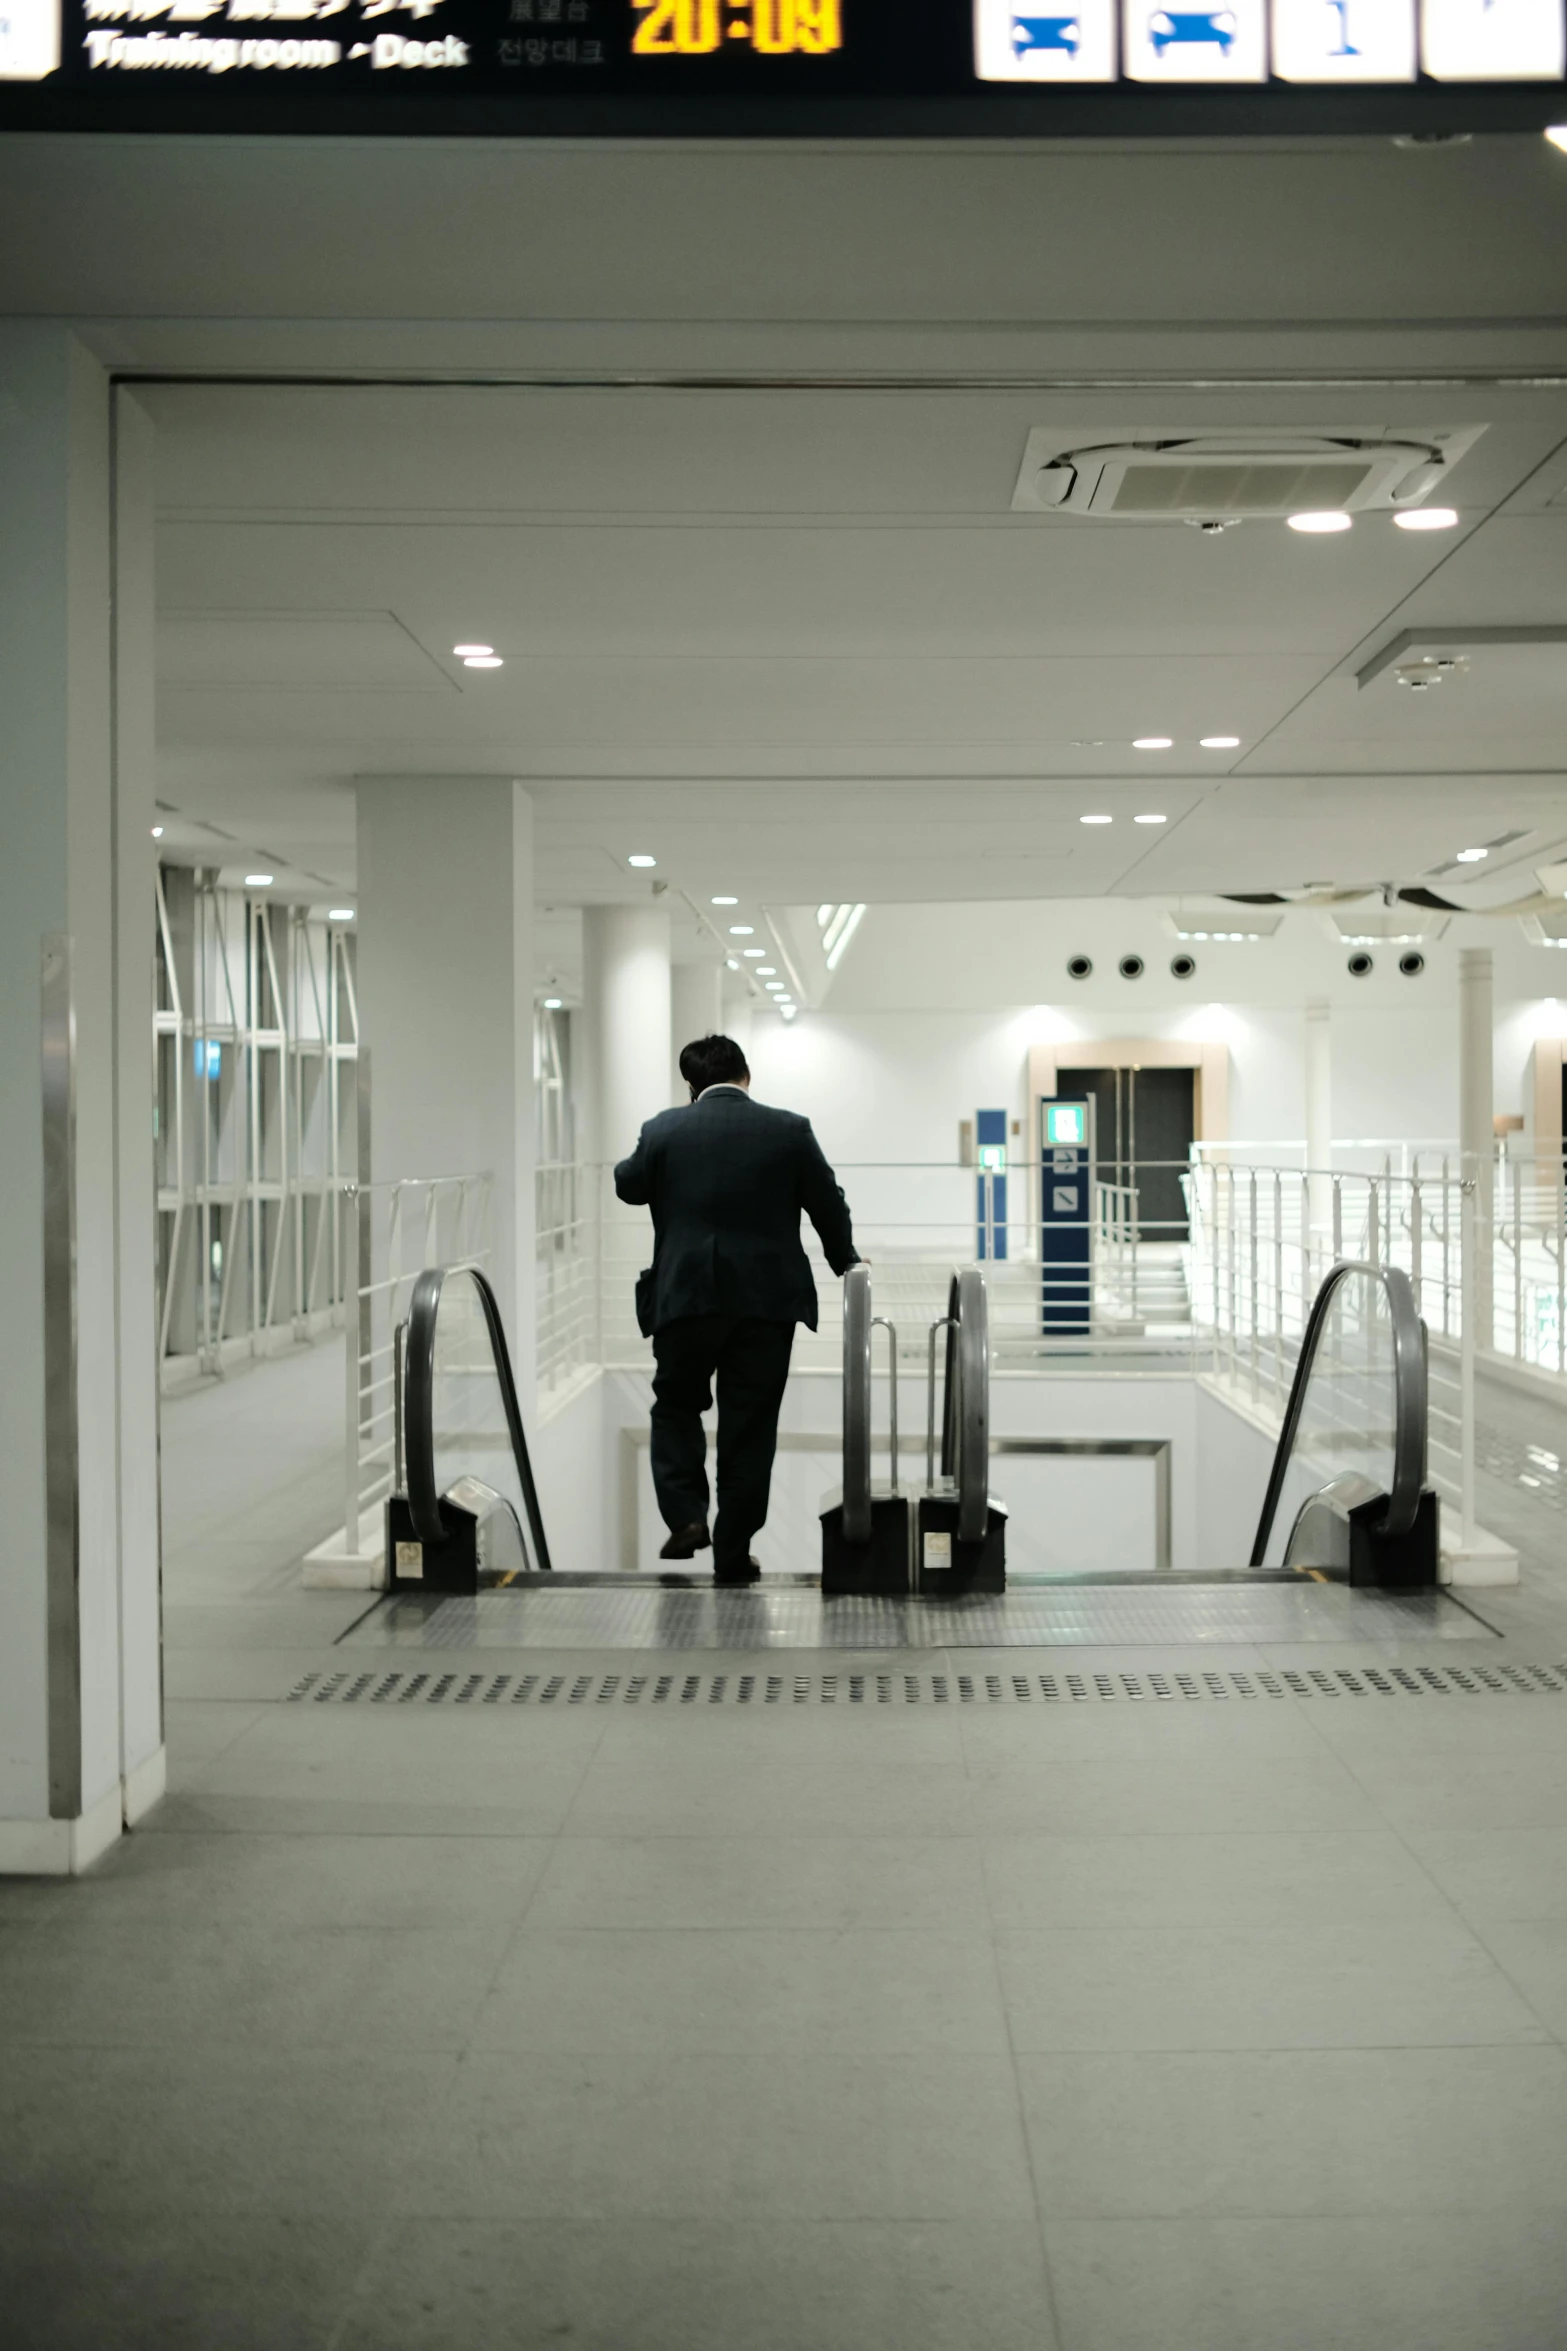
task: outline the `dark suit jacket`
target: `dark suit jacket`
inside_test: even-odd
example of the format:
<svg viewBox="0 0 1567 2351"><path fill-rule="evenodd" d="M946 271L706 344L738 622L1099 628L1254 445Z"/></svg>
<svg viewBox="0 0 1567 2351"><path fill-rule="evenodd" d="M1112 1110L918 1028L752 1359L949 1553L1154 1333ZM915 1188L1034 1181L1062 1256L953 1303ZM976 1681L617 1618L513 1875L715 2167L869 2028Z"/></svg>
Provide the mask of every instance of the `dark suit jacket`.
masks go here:
<svg viewBox="0 0 1567 2351"><path fill-rule="evenodd" d="M638 1317L645 1334L684 1317L720 1313L818 1325L815 1286L800 1239L800 1213L809 1214L833 1271L841 1275L858 1261L848 1206L806 1118L754 1102L744 1091L721 1087L692 1105L670 1109L644 1124L635 1151L615 1168L616 1195L626 1203L651 1207L655 1242L653 1267L638 1285Z"/></svg>

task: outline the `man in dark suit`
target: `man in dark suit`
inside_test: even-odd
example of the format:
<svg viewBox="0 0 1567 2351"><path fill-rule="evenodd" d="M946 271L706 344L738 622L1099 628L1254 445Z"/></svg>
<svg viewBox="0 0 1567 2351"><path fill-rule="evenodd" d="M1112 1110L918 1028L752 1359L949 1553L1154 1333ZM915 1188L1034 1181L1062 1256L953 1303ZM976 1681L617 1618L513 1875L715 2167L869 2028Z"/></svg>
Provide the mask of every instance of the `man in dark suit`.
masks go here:
<svg viewBox="0 0 1567 2351"><path fill-rule="evenodd" d="M614 1170L619 1199L651 1208L655 1259L637 1283L638 1320L655 1348L650 1460L659 1507L670 1533L661 1557L686 1560L713 1542L716 1583L750 1583L761 1572L749 1545L765 1521L779 1416L796 1322L817 1328L817 1292L800 1240L801 1211L810 1216L835 1274L858 1263L848 1206L806 1118L751 1101L749 1068L737 1043L720 1035L687 1044L678 1063L692 1100L646 1122L633 1153ZM710 1405L715 1374L718 1400L718 1515L710 1539L703 1411Z"/></svg>

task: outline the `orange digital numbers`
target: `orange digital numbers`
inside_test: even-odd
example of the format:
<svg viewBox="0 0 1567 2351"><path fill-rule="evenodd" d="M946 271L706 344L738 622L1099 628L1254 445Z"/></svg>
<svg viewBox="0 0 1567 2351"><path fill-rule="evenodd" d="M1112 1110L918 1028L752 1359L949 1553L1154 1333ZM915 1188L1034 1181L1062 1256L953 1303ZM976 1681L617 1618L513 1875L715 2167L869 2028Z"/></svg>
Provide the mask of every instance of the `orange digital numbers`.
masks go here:
<svg viewBox="0 0 1567 2351"><path fill-rule="evenodd" d="M735 18L728 28L731 39L748 39L755 52L766 55L828 55L842 48L841 0L632 0L640 19L630 45L635 55L703 55L719 49L722 37L721 12L726 7Z"/></svg>

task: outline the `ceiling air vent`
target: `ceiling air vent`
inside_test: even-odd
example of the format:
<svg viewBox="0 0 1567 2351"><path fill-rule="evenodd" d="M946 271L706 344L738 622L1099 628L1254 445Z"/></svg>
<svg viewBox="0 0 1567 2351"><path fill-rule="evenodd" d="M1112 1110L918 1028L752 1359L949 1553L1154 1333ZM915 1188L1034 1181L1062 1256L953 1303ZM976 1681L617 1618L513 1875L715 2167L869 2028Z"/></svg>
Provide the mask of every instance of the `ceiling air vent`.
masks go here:
<svg viewBox="0 0 1567 2351"><path fill-rule="evenodd" d="M1140 428L1124 433L1104 430L1072 437L1056 426L1031 431L1012 498L1014 511L1069 513L1106 519L1203 521L1281 518L1304 511L1356 511L1419 504L1484 428L1424 432L1264 430L1195 435Z"/></svg>

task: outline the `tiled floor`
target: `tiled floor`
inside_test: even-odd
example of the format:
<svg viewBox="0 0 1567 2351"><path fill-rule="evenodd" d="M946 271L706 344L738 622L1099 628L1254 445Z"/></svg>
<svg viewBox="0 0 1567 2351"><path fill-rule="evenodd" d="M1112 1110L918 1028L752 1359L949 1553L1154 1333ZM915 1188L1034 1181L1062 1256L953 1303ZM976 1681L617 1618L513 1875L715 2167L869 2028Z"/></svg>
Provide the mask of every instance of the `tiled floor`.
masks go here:
<svg viewBox="0 0 1567 2351"><path fill-rule="evenodd" d="M370 1709L285 1702L363 1603L299 1591L286 1571L312 1536L309 1416L276 1368L169 1412L164 1476L171 1517L170 1800L87 1881L0 1885L0 2336L23 2351L998 2351L1560 2351L1567 2338L1567 1695L1471 1693L1366 1701L880 1709ZM272 1392L293 1396L294 1467L260 1534L221 1519L223 1416L260 1413ZM1486 1609L1509 1637L1475 1641L1475 1657L1567 1658L1567 1576L1542 1562L1523 1596ZM1073 1648L1072 1668L1178 1669L1188 1653ZM1204 1646L1203 1668L1295 1664L1302 1650ZM1391 1657L1349 1644L1310 1649L1312 1665Z"/></svg>

